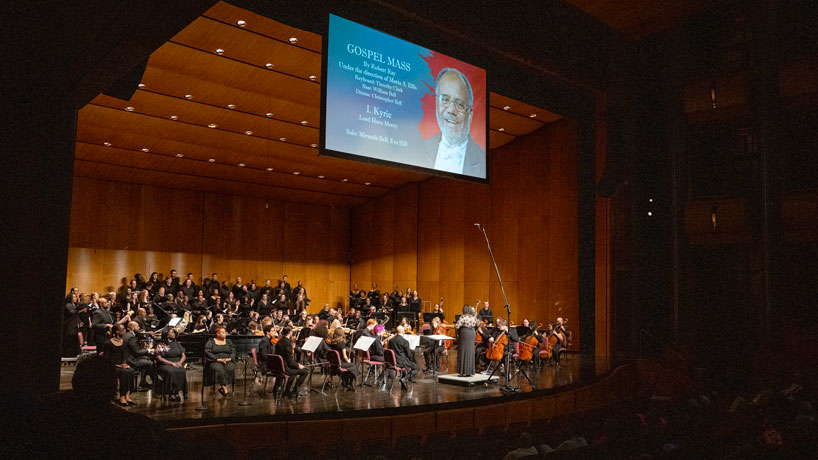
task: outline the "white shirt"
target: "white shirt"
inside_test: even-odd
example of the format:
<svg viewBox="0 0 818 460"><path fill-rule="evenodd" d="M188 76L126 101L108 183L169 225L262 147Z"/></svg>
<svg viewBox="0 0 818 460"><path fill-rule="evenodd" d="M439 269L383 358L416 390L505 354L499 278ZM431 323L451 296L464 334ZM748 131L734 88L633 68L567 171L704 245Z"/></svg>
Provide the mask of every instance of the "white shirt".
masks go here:
<svg viewBox="0 0 818 460"><path fill-rule="evenodd" d="M441 140L438 147L434 169L444 171L461 174L463 169L468 141L468 137L461 143L454 145L449 145L441 135Z"/></svg>

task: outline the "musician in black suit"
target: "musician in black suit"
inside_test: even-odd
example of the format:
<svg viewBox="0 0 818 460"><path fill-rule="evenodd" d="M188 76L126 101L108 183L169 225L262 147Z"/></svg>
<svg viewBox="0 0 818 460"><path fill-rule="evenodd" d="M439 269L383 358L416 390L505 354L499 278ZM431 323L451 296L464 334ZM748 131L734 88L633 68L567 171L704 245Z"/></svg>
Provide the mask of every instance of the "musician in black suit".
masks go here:
<svg viewBox="0 0 818 460"><path fill-rule="evenodd" d="M151 382L156 382L156 369L153 361L151 357L152 354L150 350L141 348L139 341L139 335L140 327L139 323L135 321L131 321L128 325L128 332L124 335L125 347L125 357L126 363L140 374L140 382L139 386L142 388L149 388L151 387L146 380L147 375L151 377Z"/></svg>
<svg viewBox="0 0 818 460"><path fill-rule="evenodd" d="M377 324L377 320L371 318L367 320L366 327L362 335L368 337L374 338L375 339L369 349L370 356L370 360L374 361L383 362L384 360L384 354L383 345L379 336L374 332L374 328Z"/></svg>
<svg viewBox="0 0 818 460"><path fill-rule="evenodd" d="M95 342L99 345L103 344L112 329L114 325L114 318L110 311L110 305L107 299L99 299L100 308L96 309L92 312L91 322L92 328L94 331ZM130 317L127 316L117 323L118 324L130 321Z"/></svg>
<svg viewBox="0 0 818 460"><path fill-rule="evenodd" d="M489 306L489 301L485 301L484 307L480 309L477 314L478 318L482 321L486 321L491 322L493 319L493 315L492 311Z"/></svg>
<svg viewBox="0 0 818 460"><path fill-rule="evenodd" d="M259 342L257 350L257 357L261 371L263 372L267 370L267 360L269 355L275 354L275 347L271 341L275 335L275 330L273 324L269 324L263 327L264 337Z"/></svg>
<svg viewBox="0 0 818 460"><path fill-rule="evenodd" d="M397 328L397 335L389 340L389 348L395 352L396 362L398 366L406 369L407 371L406 375L399 380L403 389L407 389L406 380L411 380L418 372L418 367L412 358L413 352L410 348L409 342L403 337L404 331L403 326L399 325Z"/></svg>
<svg viewBox="0 0 818 460"><path fill-rule="evenodd" d="M295 356L295 348L292 342L292 328L286 327L282 330L281 337L275 347L276 354L282 355L284 362L286 374L290 376L288 380L284 395L286 397L290 396L296 398L298 397L298 388L305 380L309 374L309 370L305 369L305 367L297 362ZM298 376L296 382L294 376Z"/></svg>

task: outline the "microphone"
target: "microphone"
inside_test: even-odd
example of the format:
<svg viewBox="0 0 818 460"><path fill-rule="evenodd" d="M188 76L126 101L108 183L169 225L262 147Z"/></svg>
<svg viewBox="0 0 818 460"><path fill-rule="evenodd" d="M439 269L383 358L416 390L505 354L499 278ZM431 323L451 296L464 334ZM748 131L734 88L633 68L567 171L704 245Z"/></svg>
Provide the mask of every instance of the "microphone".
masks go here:
<svg viewBox="0 0 818 460"><path fill-rule="evenodd" d="M480 225L479 223L478 223L474 223L474 226L477 226L479 229Z"/></svg>

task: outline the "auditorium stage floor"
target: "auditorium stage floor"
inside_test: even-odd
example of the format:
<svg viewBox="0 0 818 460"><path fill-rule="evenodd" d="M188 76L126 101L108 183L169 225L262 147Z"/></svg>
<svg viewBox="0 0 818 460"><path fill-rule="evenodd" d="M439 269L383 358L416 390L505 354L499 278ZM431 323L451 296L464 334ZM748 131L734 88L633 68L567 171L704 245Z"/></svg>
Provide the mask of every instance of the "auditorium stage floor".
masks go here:
<svg viewBox="0 0 818 460"><path fill-rule="evenodd" d="M296 416L303 414L333 413L416 406L433 405L437 410L441 404L499 397L503 395L498 384L491 384L487 387L481 384L469 387L458 386L436 382L430 374L422 374L415 378L417 383L410 385L408 390L402 390L398 381L391 391L366 386L358 387L356 392L328 389L325 395L313 393L301 397L297 400L285 399L275 402L271 393L266 393L263 400L252 389L252 371L248 369L247 389L249 406L239 406L243 399L243 366L239 364L236 374L235 394L225 397L211 392L209 386L205 392L205 405L209 410L202 412L194 410L200 405L201 369L197 362L194 370L188 370L189 400L182 402L164 402L151 391L137 393L131 396L137 404L128 410L146 415L157 421L170 422L193 419L198 420L207 419L282 416ZM578 354L573 354L564 359L559 370L549 365L527 373L538 390L556 389L580 383L580 358ZM61 367L61 389L70 389L74 365ZM523 393L535 390L521 375L512 381L512 385L520 386ZM607 361L596 361L594 374L598 375L608 370ZM323 378L317 371L313 376L312 388L320 391ZM450 369L455 370L455 355L449 358ZM505 383L505 377L501 376L499 383ZM273 386L271 378L268 390Z"/></svg>

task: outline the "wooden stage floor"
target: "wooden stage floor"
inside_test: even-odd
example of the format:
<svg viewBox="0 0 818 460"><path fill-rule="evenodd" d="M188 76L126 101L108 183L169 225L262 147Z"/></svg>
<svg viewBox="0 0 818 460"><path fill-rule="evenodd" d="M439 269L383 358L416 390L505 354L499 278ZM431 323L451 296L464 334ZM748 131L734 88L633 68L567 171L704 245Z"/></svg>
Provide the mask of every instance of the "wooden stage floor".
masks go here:
<svg viewBox="0 0 818 460"><path fill-rule="evenodd" d="M495 398L503 395L500 384L495 384L466 387L436 382L431 374L421 374L415 377L416 384L410 384L408 390L402 390L398 381L390 391L389 386L385 389L360 386L353 393L342 389L327 389L324 395L312 392L296 400L283 398L276 402L269 390L273 387L272 378L262 400L259 391L254 391L252 371L248 365L247 378L247 400L251 404L244 406L238 404L244 400L244 368L242 363L237 363L235 392L226 397L211 391L210 386L204 390L206 411L197 411L201 401L201 367L199 363L194 363L195 370L188 370L189 399L182 402L165 402L151 390L132 394L132 399L138 403L127 410L145 415L158 422L170 423L188 420L285 417L294 417L334 413L345 413L341 416L352 416L348 412L419 406L434 406L428 409L440 409L440 404ZM530 369L526 371L536 388L520 375L511 382L512 386L519 386L523 393L539 390L555 390L580 383L580 355L572 354L564 358L561 367L543 366L538 370ZM62 366L61 375L61 391L70 389L74 365ZM608 370L607 361L594 362L594 374L598 375ZM324 377L316 371L313 375L312 389L320 390ZM456 357L454 352L448 359L449 369L456 369ZM505 377L502 373L498 383L505 384ZM421 366L423 359L421 354L418 361ZM446 374L445 362L442 367ZM306 390L306 382L301 389Z"/></svg>

